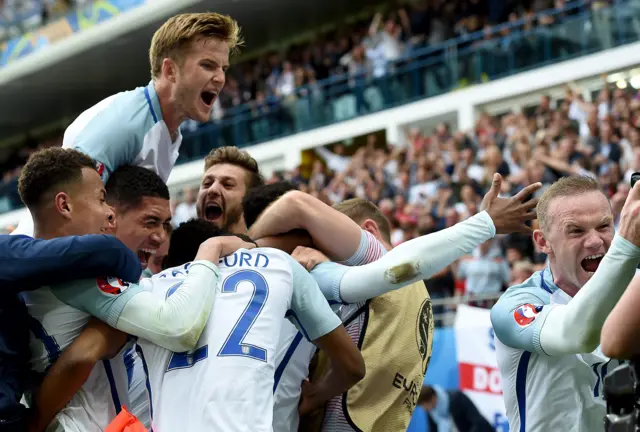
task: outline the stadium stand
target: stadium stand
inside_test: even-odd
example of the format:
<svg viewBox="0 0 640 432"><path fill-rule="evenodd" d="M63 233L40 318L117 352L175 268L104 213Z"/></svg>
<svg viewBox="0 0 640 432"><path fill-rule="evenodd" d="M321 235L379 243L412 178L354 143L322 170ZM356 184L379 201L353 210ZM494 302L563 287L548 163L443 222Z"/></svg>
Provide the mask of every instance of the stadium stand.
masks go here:
<svg viewBox="0 0 640 432"><path fill-rule="evenodd" d="M203 125L188 120L183 126L184 138L179 163L201 159L211 148L222 145L246 146L444 93L471 84L484 82L550 63L636 40L640 30L640 20L633 16L634 5L620 2L614 28L605 2L517 1L501 8L473 0L469 2L419 2L414 6L388 8L388 12L350 25L342 31L325 34L311 42L234 65L226 86L212 113L211 121ZM28 142L2 164L3 180L0 192L0 212L22 207L15 193L15 178L29 153L61 140L55 136L41 143Z"/></svg>
<svg viewBox="0 0 640 432"><path fill-rule="evenodd" d="M503 193L514 194L527 184L539 181L546 187L562 176L573 174L589 175L599 179L613 203L616 218L620 212L629 189L630 175L640 169L640 93L631 87L613 89L603 74L603 87L593 102L585 102L576 85L567 85L563 99L554 100L543 94L538 104L521 113L510 112L500 116L482 114L471 131L454 131L445 123L440 123L432 130L412 129L409 134L409 147L399 147L387 142L378 142L377 134L368 136L366 145L348 154L342 144L314 150L318 157L309 169L302 167L292 171L275 173L269 181L288 180L298 184L299 188L332 205L354 197L366 198L377 203L391 221L393 229L392 240L394 245L450 226L475 214L495 172L504 176ZM533 271L544 267L545 257L535 253L531 239L519 235L512 235L500 239L483 253L442 272L429 283L432 298L450 297L456 294L495 294L513 281L526 279ZM482 281L481 288L468 284L464 290L464 268L483 262L483 257L490 260L503 259L510 265L508 275L492 284ZM480 265L487 270L487 278L497 278L494 269Z"/></svg>
<svg viewBox="0 0 640 432"><path fill-rule="evenodd" d="M525 0L508 2L475 0L420 0L412 3L380 5L380 12L347 20L335 29L269 52L246 56L231 67L225 89L216 103L209 123L185 122L182 127L184 137L178 164L196 164L214 147L233 145L253 150L279 139L345 124L365 116L420 101L443 97L567 61L622 47L640 40L640 7L637 0ZM640 170L640 72L638 59L623 71L612 66L599 76L584 77L576 71L535 94L522 86L517 95L523 98L518 103L507 101L492 107L477 105L466 123L459 114L416 117L396 126L404 131L402 137L389 134L387 124L380 124L376 132L355 130L348 136L307 146L297 164L273 171L268 181L290 180L299 188L331 205L356 196L374 201L391 220L393 246L419 236L440 230L476 214L495 171L503 175L503 194L513 194L529 183L540 181L546 188L559 177L574 174L596 177L604 187L618 218L628 192L631 173ZM426 281L438 327L427 382L458 389L484 391L498 401L487 403L482 412L494 415L493 425L506 431L500 390L479 389L460 378L454 344L474 346L479 337L453 333L465 304L490 308L505 287L518 283L545 266L545 256L536 252L530 236L514 235L498 237ZM90 1L38 1L0 0L0 43L41 26ZM32 137L0 158L0 215L22 207L17 191L17 176L31 153L43 148L61 145L62 128ZM175 225L195 215L193 178L177 183L182 191L171 195ZM11 233L13 225L0 225L0 233ZM491 342L494 331L486 324Z"/></svg>
<svg viewBox="0 0 640 432"><path fill-rule="evenodd" d="M73 9L87 4L90 0L4 0L0 2L0 44L6 40L20 35L40 27L62 16Z"/></svg>

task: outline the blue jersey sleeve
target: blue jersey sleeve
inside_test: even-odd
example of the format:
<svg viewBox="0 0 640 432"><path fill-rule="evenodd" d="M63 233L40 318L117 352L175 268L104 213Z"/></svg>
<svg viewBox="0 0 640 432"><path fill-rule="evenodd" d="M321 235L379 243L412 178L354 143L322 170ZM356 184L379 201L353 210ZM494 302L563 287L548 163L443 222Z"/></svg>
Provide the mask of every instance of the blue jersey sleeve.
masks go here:
<svg viewBox="0 0 640 432"><path fill-rule="evenodd" d="M311 271L311 275L318 285L322 293L329 302L331 304L343 303L343 302L340 296L340 286L343 276L349 269L349 267L332 262L325 262L319 264Z"/></svg>
<svg viewBox="0 0 640 432"><path fill-rule="evenodd" d="M291 309L287 312L287 316L308 340L313 341L329 333L341 325L341 321L338 317L332 310L312 276L296 261L287 255L291 268L293 276L293 292L291 305Z"/></svg>
<svg viewBox="0 0 640 432"><path fill-rule="evenodd" d="M144 290L141 285L127 283L117 278L99 278L95 279L89 279L79 280L63 285L51 286L51 290L58 299L67 304L91 315L105 322L115 328L118 320L125 306L132 297Z"/></svg>
<svg viewBox="0 0 640 432"><path fill-rule="evenodd" d="M42 286L56 284L71 280L93 277L109 274L131 282L139 281L141 268L138 257L121 242L112 236L94 235L63 237L49 240L34 239L27 236L19 236L1 235L0 240L0 287L7 286L20 291L36 289Z"/></svg>
<svg viewBox="0 0 640 432"><path fill-rule="evenodd" d="M540 333L548 313L553 307L539 295L540 288L520 285L512 287L505 292L491 310L490 316L495 335L503 344L509 347L526 351L545 354L540 344Z"/></svg>

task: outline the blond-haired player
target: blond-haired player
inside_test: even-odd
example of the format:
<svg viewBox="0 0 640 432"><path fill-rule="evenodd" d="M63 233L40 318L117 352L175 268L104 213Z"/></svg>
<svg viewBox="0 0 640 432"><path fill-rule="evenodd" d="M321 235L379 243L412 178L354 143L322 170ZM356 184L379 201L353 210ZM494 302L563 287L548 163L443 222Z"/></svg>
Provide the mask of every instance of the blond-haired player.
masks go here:
<svg viewBox="0 0 640 432"><path fill-rule="evenodd" d="M153 170L166 182L178 156L182 138L179 127L187 118L205 122L209 120L214 102L224 87L230 54L243 44L238 23L228 16L215 13L191 13L173 16L162 25L153 36L149 52L151 79L147 86L110 96L82 113L65 131L63 147L76 149L90 156L96 161L98 171L105 183L113 171L124 165L138 165ZM14 234L33 235L33 222L30 216L21 221Z"/></svg>
<svg viewBox="0 0 640 432"><path fill-rule="evenodd" d="M634 276L640 259L640 185L636 185L628 196L621 214L618 232L614 234L613 216L610 204L597 181L589 177L566 177L551 185L540 198L537 209L540 229L535 231L533 237L538 248L549 257L549 266L523 282L508 289L491 311L491 319L496 338L496 355L502 378L503 392L510 430L525 432L567 431L598 432L602 430L605 407L602 397L603 376L618 365L602 354L598 346L601 327Z"/></svg>

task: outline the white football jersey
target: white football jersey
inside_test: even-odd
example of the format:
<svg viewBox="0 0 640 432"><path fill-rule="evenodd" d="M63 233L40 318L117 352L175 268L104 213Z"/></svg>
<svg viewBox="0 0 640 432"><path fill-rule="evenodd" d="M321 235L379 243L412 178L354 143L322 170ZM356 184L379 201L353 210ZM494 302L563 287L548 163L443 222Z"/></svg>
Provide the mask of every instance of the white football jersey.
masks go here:
<svg viewBox="0 0 640 432"><path fill-rule="evenodd" d="M187 430L191 432L208 431L272 431L274 377L277 349L285 316L294 320L307 339L314 340L330 332L340 325L340 321L332 311L312 277L288 255L280 251L266 248L249 250L241 250L220 261L220 279L218 284L215 304L196 350L186 353L173 353L147 341L139 340L140 356L149 374L151 394L152 428L157 432ZM155 295L168 297L178 291L190 266L186 264L163 272L154 276L153 291Z"/></svg>
<svg viewBox="0 0 640 432"><path fill-rule="evenodd" d="M540 332L549 311L557 304L566 304L572 299L554 284L550 268L535 273L524 283L508 289L492 309L491 318L496 337L496 356L502 379L503 394L510 430L528 432L567 431L602 432L606 407L603 397L603 379L606 374L622 363L609 359L598 349L591 353L550 356L545 353L540 344Z"/></svg>
<svg viewBox="0 0 640 432"><path fill-rule="evenodd" d="M96 161L98 171L105 183L114 171L124 165L140 166L155 171L166 183L177 159L182 139L180 129L173 141L164 119L153 81L146 86L110 96L80 114L66 130L63 139L63 148L73 148L86 154ZM32 236L34 228L32 218L29 213L20 222L13 234L22 234Z"/></svg>
<svg viewBox="0 0 640 432"><path fill-rule="evenodd" d="M304 338L300 332L292 325L286 323L282 327L280 342L278 349L274 389L274 407L273 430L277 432L294 432L298 430L299 422L299 415L298 408L300 401L302 383L309 375L309 365L316 351L316 347ZM355 316L363 311L364 302L349 304L338 303L335 298L339 293L340 282L346 270L333 267L329 270L318 266L311 271L312 277L316 280L324 296L343 323L350 322L346 329L356 346L364 329L362 317ZM362 230L363 240L357 253L347 261L349 266L364 265L375 261L386 253L384 246L368 232ZM331 402L341 398L334 398L327 407L328 413L331 408Z"/></svg>
<svg viewBox="0 0 640 432"><path fill-rule="evenodd" d="M129 406L127 387L127 374L122 355L128 344L119 354L110 360L104 360L96 364L87 380L65 408L59 412L50 427L54 430L62 430L72 432L100 432L106 428L123 406ZM31 368L44 375L48 369L82 331L91 316L62 302L55 296L50 288L46 287L22 294L30 316L30 330L31 334L30 347L32 355Z"/></svg>

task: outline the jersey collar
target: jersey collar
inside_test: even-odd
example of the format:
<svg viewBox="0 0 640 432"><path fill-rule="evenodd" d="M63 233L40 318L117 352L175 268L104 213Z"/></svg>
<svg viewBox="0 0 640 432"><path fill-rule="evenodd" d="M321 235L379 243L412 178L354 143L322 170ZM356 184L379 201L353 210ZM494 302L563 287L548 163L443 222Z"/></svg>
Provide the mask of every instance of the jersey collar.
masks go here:
<svg viewBox="0 0 640 432"><path fill-rule="evenodd" d="M541 288L548 292L552 294L560 288L554 283L553 278L550 267L546 267L539 273L540 283Z"/></svg>
<svg viewBox="0 0 640 432"><path fill-rule="evenodd" d="M158 96L156 92L153 79L151 80L148 85L145 89L145 96L147 100L148 105L152 115L156 123L163 120L162 116L162 112Z"/></svg>

